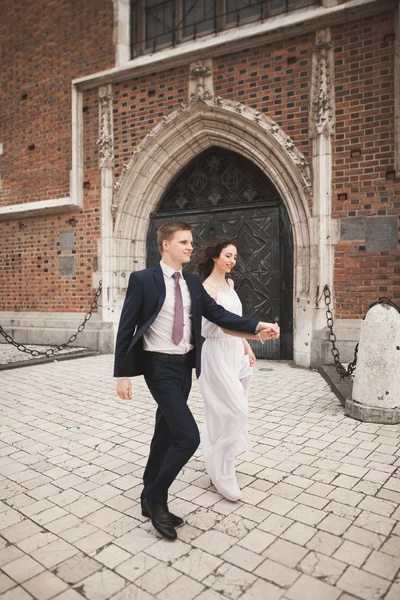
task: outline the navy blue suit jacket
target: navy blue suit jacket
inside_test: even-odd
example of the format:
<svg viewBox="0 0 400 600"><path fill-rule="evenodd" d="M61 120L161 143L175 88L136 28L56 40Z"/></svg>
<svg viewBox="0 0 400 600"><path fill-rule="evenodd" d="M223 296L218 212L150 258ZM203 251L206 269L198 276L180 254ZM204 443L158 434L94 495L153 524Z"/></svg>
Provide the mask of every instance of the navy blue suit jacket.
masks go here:
<svg viewBox="0 0 400 600"><path fill-rule="evenodd" d="M163 305L166 294L164 276L161 267L157 266L140 271L131 273L125 300L121 315L116 343L114 370L114 376L118 377L142 375L144 371L145 352L143 350L143 335L155 320ZM198 276L183 272L186 281L190 292L192 304L192 330L195 349L195 364L197 377L201 371L201 352L202 340L201 331L202 315L222 328L248 333L254 333L259 321L255 319L240 317L226 310L215 302L206 292Z"/></svg>

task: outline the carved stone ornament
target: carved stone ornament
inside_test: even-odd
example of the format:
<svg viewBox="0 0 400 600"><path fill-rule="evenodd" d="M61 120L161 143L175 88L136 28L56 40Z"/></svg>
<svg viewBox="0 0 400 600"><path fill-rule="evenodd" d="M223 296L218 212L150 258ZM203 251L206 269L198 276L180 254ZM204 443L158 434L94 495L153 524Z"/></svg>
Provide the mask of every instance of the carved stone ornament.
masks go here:
<svg viewBox="0 0 400 600"><path fill-rule="evenodd" d="M311 95L310 106L310 137L316 137L320 135L329 136L334 135L335 125L334 81L334 61L333 46L331 42L330 28L316 31L316 44L313 51Z"/></svg>
<svg viewBox="0 0 400 600"><path fill-rule="evenodd" d="M256 124L260 131L260 133L264 132L273 137L280 145L284 149L286 154L299 170L303 179L304 185L307 191L312 189L311 173L308 162L304 156L297 147L292 139L282 130L278 124L268 117L256 110L243 104L224 99L218 95L218 97L209 99L203 99L204 104L209 107L210 111L223 111L234 113L247 120ZM114 189L117 195L122 185L127 173L133 168L141 153L145 151L151 141L156 138L159 133L167 127L173 125L176 119L186 119L186 114L190 112L190 107L180 104L179 108L165 116L163 116L161 121L145 136L138 146L133 149L127 168L123 168L118 181L114 185ZM115 205L118 200L114 200Z"/></svg>
<svg viewBox="0 0 400 600"><path fill-rule="evenodd" d="M99 147L99 165L100 169L112 169L114 162L113 134L112 127L112 104L111 85L106 85L99 88L99 129L100 135L97 144Z"/></svg>
<svg viewBox="0 0 400 600"><path fill-rule="evenodd" d="M203 101L212 100L213 96L210 92L206 90L207 91L202 91L192 92L190 95L190 100L192 103L198 101Z"/></svg>
<svg viewBox="0 0 400 600"><path fill-rule="evenodd" d="M118 206L116 204L112 204L111 207L111 213L113 221L115 222L118 210Z"/></svg>
<svg viewBox="0 0 400 600"><path fill-rule="evenodd" d="M204 60L200 60L195 63L191 63L189 74L189 99L190 103L198 101L211 101L214 95L212 71L212 59L206 59Z"/></svg>
<svg viewBox="0 0 400 600"><path fill-rule="evenodd" d="M212 68L210 65L206 65L205 62L206 61L198 60L195 66L191 65L190 76L191 79L197 79L206 77L212 75Z"/></svg>

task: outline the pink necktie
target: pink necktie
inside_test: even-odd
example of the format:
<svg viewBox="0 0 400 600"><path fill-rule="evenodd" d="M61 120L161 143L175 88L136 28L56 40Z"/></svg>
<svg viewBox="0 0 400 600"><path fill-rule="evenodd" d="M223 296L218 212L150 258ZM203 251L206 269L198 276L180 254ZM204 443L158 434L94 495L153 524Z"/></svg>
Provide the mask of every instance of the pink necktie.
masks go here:
<svg viewBox="0 0 400 600"><path fill-rule="evenodd" d="M176 272L172 275L175 280L175 289L176 293L175 298L175 302L174 321L173 328L172 339L175 345L179 345L183 337L184 315L182 294L179 281L181 276L180 272Z"/></svg>

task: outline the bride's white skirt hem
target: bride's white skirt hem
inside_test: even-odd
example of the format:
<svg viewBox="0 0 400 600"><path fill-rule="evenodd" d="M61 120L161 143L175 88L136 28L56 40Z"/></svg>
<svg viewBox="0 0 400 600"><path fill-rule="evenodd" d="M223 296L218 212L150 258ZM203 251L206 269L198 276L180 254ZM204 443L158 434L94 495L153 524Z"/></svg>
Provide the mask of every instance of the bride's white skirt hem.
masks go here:
<svg viewBox="0 0 400 600"><path fill-rule="evenodd" d="M241 492L237 482L235 470L235 459L237 455L251 449L251 444L247 430L248 411L247 398L252 375L248 357L244 355L243 344L239 338L228 337L206 340L203 347L202 373L199 380L204 402L205 422L201 432L201 447L204 457L206 469L216 490L225 498L231 501L238 501L241 497Z"/></svg>

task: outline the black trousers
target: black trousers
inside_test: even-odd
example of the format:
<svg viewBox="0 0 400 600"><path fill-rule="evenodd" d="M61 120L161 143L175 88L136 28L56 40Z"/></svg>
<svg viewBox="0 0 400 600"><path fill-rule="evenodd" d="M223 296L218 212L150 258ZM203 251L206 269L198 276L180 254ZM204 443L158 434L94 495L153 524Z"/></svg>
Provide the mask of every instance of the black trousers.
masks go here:
<svg viewBox="0 0 400 600"><path fill-rule="evenodd" d="M192 456L198 447L200 442L199 430L187 403L192 381L192 367L189 360L184 364L176 364L166 363L154 357L149 353L144 374L147 385L157 404L154 434L150 446L150 452L143 479L144 485L142 497L147 498L159 503L167 503L168 489L175 479L179 472Z"/></svg>

